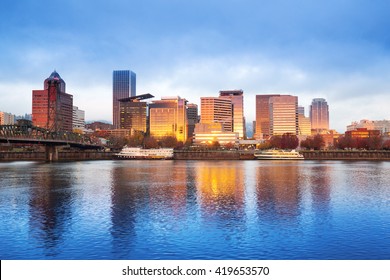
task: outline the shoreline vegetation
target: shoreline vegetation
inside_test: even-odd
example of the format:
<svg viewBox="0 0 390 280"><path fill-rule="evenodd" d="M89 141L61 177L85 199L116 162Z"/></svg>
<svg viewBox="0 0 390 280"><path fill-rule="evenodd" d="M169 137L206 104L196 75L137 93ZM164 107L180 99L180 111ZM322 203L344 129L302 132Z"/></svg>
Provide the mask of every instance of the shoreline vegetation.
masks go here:
<svg viewBox="0 0 390 280"><path fill-rule="evenodd" d="M323 150L319 151L315 150L303 150L299 152L308 160L367 160L390 161L390 150ZM178 150L174 150L174 160L256 160L254 156L253 157L254 150L202 150L198 151ZM58 153L58 161L72 161L95 160L112 160L117 159L114 154L117 152L99 151L62 151ZM46 157L45 152L37 151L0 151L0 162L19 161L46 161Z"/></svg>

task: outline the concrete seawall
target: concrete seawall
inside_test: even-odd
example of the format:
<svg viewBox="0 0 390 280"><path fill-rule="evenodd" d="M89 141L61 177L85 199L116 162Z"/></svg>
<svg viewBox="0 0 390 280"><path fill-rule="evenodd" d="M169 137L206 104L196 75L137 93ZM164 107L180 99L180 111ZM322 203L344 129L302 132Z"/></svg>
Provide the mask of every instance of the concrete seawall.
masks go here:
<svg viewBox="0 0 390 280"><path fill-rule="evenodd" d="M337 150L332 151L301 151L305 159L316 160L390 160L390 151L378 150L380 151L353 151Z"/></svg>
<svg viewBox="0 0 390 280"><path fill-rule="evenodd" d="M113 159L113 153L111 152L82 151L68 151L64 152L58 152L59 161L68 161L89 160L109 160ZM46 161L46 156L45 152L0 152L0 161Z"/></svg>
<svg viewBox="0 0 390 280"><path fill-rule="evenodd" d="M390 151L347 151L337 150L335 151L301 151L305 158L309 160L390 160ZM254 160L253 151L183 151L179 150L174 152L174 159L177 160ZM114 159L114 152L80 151L62 151L58 153L58 160L61 161L97 160L110 160ZM0 152L0 161L46 161L46 157L45 152Z"/></svg>

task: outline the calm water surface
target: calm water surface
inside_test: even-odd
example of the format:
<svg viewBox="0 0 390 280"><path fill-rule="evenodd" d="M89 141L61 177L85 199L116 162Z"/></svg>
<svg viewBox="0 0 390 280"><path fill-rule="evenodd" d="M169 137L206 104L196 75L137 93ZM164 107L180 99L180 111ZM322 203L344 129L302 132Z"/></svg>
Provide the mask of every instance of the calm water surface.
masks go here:
<svg viewBox="0 0 390 280"><path fill-rule="evenodd" d="M92 161L49 164L32 162L0 163L0 259L390 259L390 162L295 161L285 162L261 161Z"/></svg>

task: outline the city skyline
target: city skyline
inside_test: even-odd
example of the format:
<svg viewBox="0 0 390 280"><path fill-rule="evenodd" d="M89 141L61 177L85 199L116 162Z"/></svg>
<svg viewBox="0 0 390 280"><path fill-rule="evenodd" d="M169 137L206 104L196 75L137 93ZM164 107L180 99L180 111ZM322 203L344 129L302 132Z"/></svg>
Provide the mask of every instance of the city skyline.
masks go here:
<svg viewBox="0 0 390 280"><path fill-rule="evenodd" d="M255 119L255 95L271 93L296 95L307 111L312 98L325 98L329 105L330 127L342 132L351 122L363 119L381 120L390 118L385 102L390 90L389 78L390 73L388 28L390 23L386 13L390 5L385 1L327 1L323 3L275 1L200 1L189 3L151 1L136 3L114 0L109 3L85 1L69 1L61 4L55 13L43 17L39 16L48 5L44 0L38 0L33 3L22 1L6 3L1 11L0 34L3 39L0 48L0 111L21 115L30 112L31 103L19 100L30 100L31 89L41 88L40 81L46 77L48 72L57 69L69 84L69 92L74 94L74 102L86 112L86 120L112 120L111 108L107 108L107 104L112 102L112 69L133 69L137 74L138 93L152 93L158 99L163 96L179 95L199 105L200 97L215 96L222 89L241 89L245 92L244 105L247 124ZM58 21L59 17L70 20Z"/></svg>

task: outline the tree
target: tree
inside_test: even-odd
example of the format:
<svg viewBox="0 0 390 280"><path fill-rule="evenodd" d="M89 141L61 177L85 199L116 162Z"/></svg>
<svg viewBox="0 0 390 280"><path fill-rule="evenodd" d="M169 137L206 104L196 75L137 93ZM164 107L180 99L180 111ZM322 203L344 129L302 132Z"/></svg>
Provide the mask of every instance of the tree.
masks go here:
<svg viewBox="0 0 390 280"><path fill-rule="evenodd" d="M300 146L303 148L309 149L320 150L324 148L325 146L325 142L323 136L319 134L318 134L313 137L309 137L305 140L301 141Z"/></svg>
<svg viewBox="0 0 390 280"><path fill-rule="evenodd" d="M297 136L293 134L289 133L285 133L287 134L283 134L281 138L281 148L284 149L295 149L297 148L299 144L299 140Z"/></svg>
<svg viewBox="0 0 390 280"><path fill-rule="evenodd" d="M178 142L176 138L177 137L171 136L164 136L159 142L160 146L164 148L172 148L176 147Z"/></svg>
<svg viewBox="0 0 390 280"><path fill-rule="evenodd" d="M339 149L349 149L356 148L357 146L355 139L349 136L340 136L337 140L336 147Z"/></svg>
<svg viewBox="0 0 390 280"><path fill-rule="evenodd" d="M265 142L258 144L257 144L256 148L260 150L264 150L271 149L272 147L272 145L270 141L265 141Z"/></svg>
<svg viewBox="0 0 390 280"><path fill-rule="evenodd" d="M225 149L229 150L234 148L234 143L230 142L228 144L227 142L224 146Z"/></svg>
<svg viewBox="0 0 390 280"><path fill-rule="evenodd" d="M320 150L324 148L325 146L325 142L323 136L319 134L318 134L314 136L312 140L312 148L315 150Z"/></svg>
<svg viewBox="0 0 390 280"><path fill-rule="evenodd" d="M386 140L382 145L382 149L386 150L390 150L390 140Z"/></svg>
<svg viewBox="0 0 390 280"><path fill-rule="evenodd" d="M217 140L215 140L211 143L211 147L214 149L219 149L221 145L220 144Z"/></svg>
<svg viewBox="0 0 390 280"><path fill-rule="evenodd" d="M282 145L281 144L281 136L277 135L276 136L272 136L270 140L269 139L270 145L273 148L281 149Z"/></svg>
<svg viewBox="0 0 390 280"><path fill-rule="evenodd" d="M302 149L303 148L308 149L308 150L313 149L313 139L310 137L309 137L306 139L301 141L300 145Z"/></svg>
<svg viewBox="0 0 390 280"><path fill-rule="evenodd" d="M128 142L128 146L133 147L137 147L142 146L144 140L144 136L143 132L139 131L136 131L129 137Z"/></svg>
<svg viewBox="0 0 390 280"><path fill-rule="evenodd" d="M144 143L143 143L145 148L148 149L157 148L159 147L158 144L157 140L152 136L148 136L144 138Z"/></svg>
<svg viewBox="0 0 390 280"><path fill-rule="evenodd" d="M377 135L378 136L373 136L368 139L368 146L370 150L380 150L382 148L382 144L383 140L381 136Z"/></svg>

